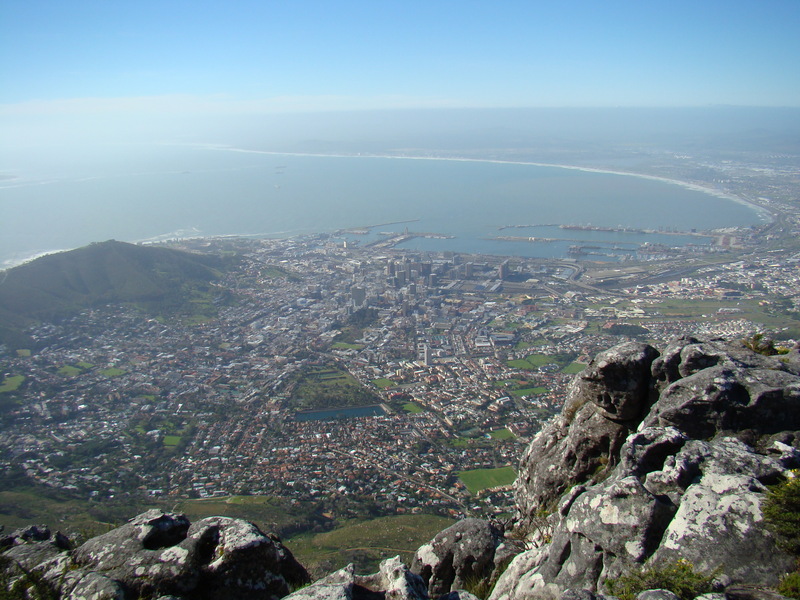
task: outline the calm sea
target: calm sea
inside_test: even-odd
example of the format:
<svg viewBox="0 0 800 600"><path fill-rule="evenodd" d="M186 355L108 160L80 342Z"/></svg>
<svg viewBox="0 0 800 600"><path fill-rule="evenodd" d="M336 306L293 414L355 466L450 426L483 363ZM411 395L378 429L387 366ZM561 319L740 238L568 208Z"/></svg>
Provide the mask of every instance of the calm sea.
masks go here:
<svg viewBox="0 0 800 600"><path fill-rule="evenodd" d="M367 157L305 156L244 152L218 147L161 145L109 147L93 154L22 158L5 171L15 178L0 180L0 265L8 266L37 254L110 239L137 241L191 236L240 235L282 236L373 226L368 236L350 236L363 242L393 230L454 236L448 239L416 237L403 245L409 248L541 257L564 256L570 244L599 242L633 246L642 242L677 244L702 241L698 238L558 229L559 224L689 230L758 224L766 218L750 207L731 200L657 180L563 168L488 162ZM561 238L559 242L497 241L498 236ZM520 224L533 227L507 229Z"/></svg>

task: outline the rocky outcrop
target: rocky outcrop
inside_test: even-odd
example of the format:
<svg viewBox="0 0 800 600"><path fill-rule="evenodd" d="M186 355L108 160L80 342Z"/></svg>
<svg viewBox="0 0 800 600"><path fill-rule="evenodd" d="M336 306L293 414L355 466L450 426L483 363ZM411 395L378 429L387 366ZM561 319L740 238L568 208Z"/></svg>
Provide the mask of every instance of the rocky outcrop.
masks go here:
<svg viewBox="0 0 800 600"><path fill-rule="evenodd" d="M427 586L430 597L435 598L483 580L491 580L497 562L507 555L501 547L504 540L502 531L489 522L477 519L464 519L436 535L432 541L419 548L414 557L411 568L412 572L421 576Z"/></svg>
<svg viewBox="0 0 800 600"><path fill-rule="evenodd" d="M774 585L782 574L794 569L794 559L780 550L764 524L760 506L769 485L777 482L800 464L800 359L796 352L779 358L758 355L736 344L682 337L660 353L648 345L627 343L601 353L572 384L563 413L536 436L523 457L517 484L518 521L533 548L517 556L497 583L490 600L520 600L545 596L558 597L568 588L602 592L604 580L643 565L667 565L683 558L704 573L721 573L720 584Z"/></svg>
<svg viewBox="0 0 800 600"><path fill-rule="evenodd" d="M91 539L71 552L54 541L46 540L13 545L5 554L20 575L27 572L38 574L64 598L101 600L131 597L154 597L171 595L187 600L251 598L269 600L280 598L288 594L293 586L310 582L308 574L276 537L264 534L252 523L224 517L211 517L191 524L185 516L152 510L136 517L126 524L103 535Z"/></svg>
<svg viewBox="0 0 800 600"><path fill-rule="evenodd" d="M517 482L517 502L520 515L530 519L543 511L552 509L560 496L570 487L588 480L597 473L612 467L626 438L636 427L652 403L654 391L652 384L651 367L659 353L652 346L636 343L627 343L610 349L598 355L591 365L575 378L570 386L562 415L539 433L522 457Z"/></svg>
<svg viewBox="0 0 800 600"><path fill-rule="evenodd" d="M425 584L419 576L413 573L400 561L399 557L382 561L378 572L372 575L362 576L356 575L352 564L292 594L287 598L294 600L428 600Z"/></svg>

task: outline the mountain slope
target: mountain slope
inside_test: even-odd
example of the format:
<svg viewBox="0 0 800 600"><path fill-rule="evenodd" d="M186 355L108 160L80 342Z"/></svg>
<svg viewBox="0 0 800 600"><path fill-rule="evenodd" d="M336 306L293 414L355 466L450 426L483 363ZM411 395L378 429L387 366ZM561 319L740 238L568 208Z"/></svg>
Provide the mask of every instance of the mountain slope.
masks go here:
<svg viewBox="0 0 800 600"><path fill-rule="evenodd" d="M114 241L106 241L70 251L45 256L0 274L0 341L13 346L20 342L21 330L33 323L53 320L67 316L89 307L110 302L135 303L155 312L168 312L177 309L188 300L193 290L204 288L212 281L218 278L225 265L218 257L192 254L171 249L137 245Z"/></svg>

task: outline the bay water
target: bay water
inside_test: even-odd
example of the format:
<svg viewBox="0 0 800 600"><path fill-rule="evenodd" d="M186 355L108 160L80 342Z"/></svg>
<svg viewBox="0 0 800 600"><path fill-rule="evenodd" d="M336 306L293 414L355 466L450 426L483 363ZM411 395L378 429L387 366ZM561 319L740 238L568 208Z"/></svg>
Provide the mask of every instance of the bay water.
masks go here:
<svg viewBox="0 0 800 600"><path fill-rule="evenodd" d="M348 238L365 244L383 233L408 231L449 237L415 237L400 245L412 249L542 257L564 257L570 244L599 242L635 245L646 241L673 245L708 241L688 236L562 229L558 225L575 225L685 231L759 224L768 218L751 206L720 196L655 179L559 167L485 161L363 156L330 156L277 154L217 146L163 144L101 148L85 153L22 154L3 169L0 180L0 269L36 255L111 239L132 242L201 236L234 235L277 237L368 227L368 234ZM560 238L560 242L525 242L499 238Z"/></svg>

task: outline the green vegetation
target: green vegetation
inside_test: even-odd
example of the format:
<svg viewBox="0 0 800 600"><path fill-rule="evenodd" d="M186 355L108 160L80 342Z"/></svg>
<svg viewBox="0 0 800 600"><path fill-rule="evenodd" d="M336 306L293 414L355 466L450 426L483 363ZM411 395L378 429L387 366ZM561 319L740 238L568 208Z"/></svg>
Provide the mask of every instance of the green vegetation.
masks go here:
<svg viewBox="0 0 800 600"><path fill-rule="evenodd" d="M261 275L263 278L274 279L286 279L292 281L298 281L299 277L280 267L273 265L265 266L261 271Z"/></svg>
<svg viewBox="0 0 800 600"><path fill-rule="evenodd" d="M351 562L355 563L357 572L368 573L376 571L379 561L398 554L410 561L415 551L442 530L453 524L453 520L433 515L420 514L391 516L364 521L349 521L328 532L313 534L304 534L287 539L286 543L291 549L296 558L315 575L327 573L340 568Z"/></svg>
<svg viewBox="0 0 800 600"><path fill-rule="evenodd" d="M547 388L539 386L535 386L537 387L523 388L512 390L510 392L511 395L517 397L535 395L549 392Z"/></svg>
<svg viewBox="0 0 800 600"><path fill-rule="evenodd" d="M105 377L110 378L120 376L126 373L128 371L115 367L110 367L99 372Z"/></svg>
<svg viewBox="0 0 800 600"><path fill-rule="evenodd" d="M767 526L773 531L778 539L778 546L796 556L800 556L800 479L793 477L780 484L770 488L766 497L762 503L761 509Z"/></svg>
<svg viewBox="0 0 800 600"><path fill-rule="evenodd" d="M575 356L574 354L558 354L554 355L534 354L522 359L511 360L507 363L510 367L523 370L536 370L545 365L554 364L561 368L563 368L571 363Z"/></svg>
<svg viewBox="0 0 800 600"><path fill-rule="evenodd" d="M169 506L169 510L185 514L193 522L207 517L219 515L247 520L257 524L264 532L273 531L283 536L288 536L308 529L321 522L321 517L315 513L315 507L310 503L293 504L288 498L264 495L236 495L238 496L185 500Z"/></svg>
<svg viewBox="0 0 800 600"><path fill-rule="evenodd" d="M31 356L31 350L27 349L18 349L17 351L16 349L17 356L21 358L26 358Z"/></svg>
<svg viewBox="0 0 800 600"><path fill-rule="evenodd" d="M5 377L2 384L0 384L0 393L4 393L13 392L19 389L25 379L25 377L21 375L14 376Z"/></svg>
<svg viewBox="0 0 800 600"><path fill-rule="evenodd" d="M164 446L169 447L176 447L181 441L183 437L176 435L165 435L162 442Z"/></svg>
<svg viewBox="0 0 800 600"><path fill-rule="evenodd" d="M302 371L297 378L297 385L292 395L291 400L293 407L299 410L317 409L350 406L358 406L381 403L381 399L374 393L360 384L352 375L334 366L309 368Z"/></svg>
<svg viewBox="0 0 800 600"><path fill-rule="evenodd" d="M775 590L780 594L789 598L793 598L797 599L800 598L800 571L795 571L784 576Z"/></svg>
<svg viewBox="0 0 800 600"><path fill-rule="evenodd" d="M492 431L489 435L494 439L499 440L503 440L516 439L516 437L510 430L503 428L505 429L500 429Z"/></svg>
<svg viewBox="0 0 800 600"><path fill-rule="evenodd" d="M576 374L581 372L585 369L587 365L583 363L573 362L563 369L562 368L562 373L567 374Z"/></svg>
<svg viewBox="0 0 800 600"><path fill-rule="evenodd" d="M395 386L396 384L395 382L389 379L385 378L379 378L371 381L373 384L382 389L386 389Z"/></svg>
<svg viewBox="0 0 800 600"><path fill-rule="evenodd" d="M786 354L789 352L789 348L781 347L776 348L772 339L767 338L761 333L757 333L750 337L742 340L743 345L747 348L759 354L770 356L780 354Z"/></svg>
<svg viewBox="0 0 800 600"><path fill-rule="evenodd" d="M371 308L363 308L356 311L349 317L345 323L335 323L330 327L341 331L333 341L351 344L358 344L357 340L363 337L363 330L378 320L378 313L377 309Z"/></svg>
<svg viewBox="0 0 800 600"><path fill-rule="evenodd" d="M92 368L95 366L91 363L85 362L86 361L81 361L76 364L76 366L82 369L87 370Z"/></svg>
<svg viewBox="0 0 800 600"><path fill-rule="evenodd" d="M510 466L497 468L469 470L459 472L458 477L466 486L470 493L475 494L484 489L510 484L514 482L516 478L516 471Z"/></svg>
<svg viewBox="0 0 800 600"><path fill-rule="evenodd" d="M416 414L424 412L424 409L417 404L413 402L409 402L403 405L404 410L409 413Z"/></svg>
<svg viewBox="0 0 800 600"><path fill-rule="evenodd" d="M613 335L622 335L632 337L646 336L652 332L646 328L638 325L623 323L617 323L606 329L606 333Z"/></svg>
<svg viewBox="0 0 800 600"><path fill-rule="evenodd" d="M77 367L69 365L65 365L58 369L58 373L65 376L69 377L73 377L80 374L84 371Z"/></svg>
<svg viewBox="0 0 800 600"><path fill-rule="evenodd" d="M45 256L7 271L4 283L0 288L0 342L16 348L36 347L36 343L22 332L26 327L33 324L73 315L88 307L116 302L132 305L150 314L191 318L217 311L212 303L216 293L209 284L218 278L231 261L215 256L188 253L170 249L108 241L65 252Z"/></svg>
<svg viewBox="0 0 800 600"><path fill-rule="evenodd" d="M26 570L18 563L6 556L0 554L0 600L58 600L61 596L57 588L45 580L41 573Z"/></svg>
<svg viewBox="0 0 800 600"><path fill-rule="evenodd" d="M10 531L34 523L45 523L53 529L59 529L72 537L79 533L85 537L97 535L107 532L111 526L124 523L133 516L155 506L151 504L138 503L122 498L107 500L100 504L71 496L68 492L43 486L30 485L23 475L16 477L12 474L3 480L4 489L0 493L0 524Z"/></svg>
<svg viewBox="0 0 800 600"><path fill-rule="evenodd" d="M692 564L681 559L674 563L661 567L648 567L621 575L620 577L606 580L605 584L611 594L623 600L634 600L640 592L650 589L665 589L674 593L682 600L692 600L696 597L712 591L712 581L716 574L706 575L695 571Z"/></svg>

